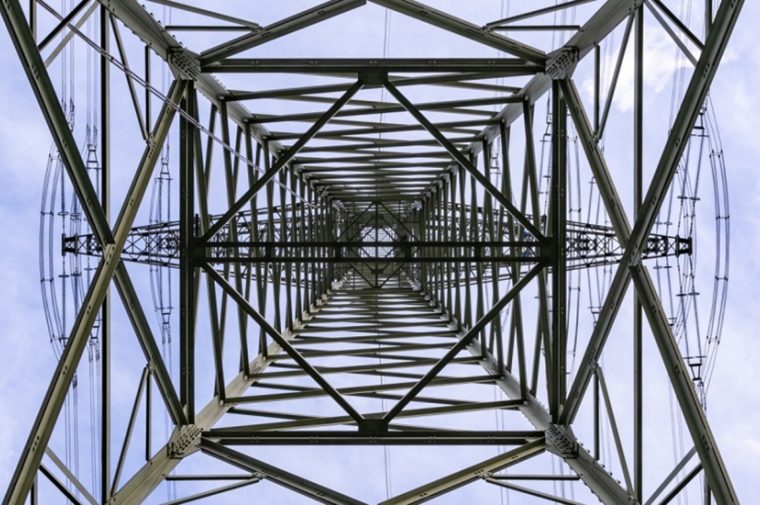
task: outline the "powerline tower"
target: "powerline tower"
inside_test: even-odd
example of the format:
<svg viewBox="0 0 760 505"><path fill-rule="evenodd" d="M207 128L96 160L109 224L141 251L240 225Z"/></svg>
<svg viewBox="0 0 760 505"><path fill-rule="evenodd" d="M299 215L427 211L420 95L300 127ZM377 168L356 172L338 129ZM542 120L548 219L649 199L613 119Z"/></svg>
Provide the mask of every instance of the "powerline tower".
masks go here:
<svg viewBox="0 0 760 505"><path fill-rule="evenodd" d="M3 0L0 11L53 138L41 208L40 271L45 311L58 366L2 503L180 504L195 501L300 503L305 498L328 504L399 504L480 502L650 504L697 496L700 503L739 504L706 417L706 397L722 327L728 276L728 198L722 150L708 93L743 1L579 0L512 6L507 2L436 2L435 7L411 0L339 0L261 5L150 0L147 7L133 0L63 2L60 10L41 0ZM649 67L646 38L657 36L674 56L670 106L644 94ZM699 209L708 217L715 275L701 281L696 261ZM631 83L629 101L618 107L616 88ZM87 121L74 121L83 94ZM673 444L672 464L662 450Z"/></svg>

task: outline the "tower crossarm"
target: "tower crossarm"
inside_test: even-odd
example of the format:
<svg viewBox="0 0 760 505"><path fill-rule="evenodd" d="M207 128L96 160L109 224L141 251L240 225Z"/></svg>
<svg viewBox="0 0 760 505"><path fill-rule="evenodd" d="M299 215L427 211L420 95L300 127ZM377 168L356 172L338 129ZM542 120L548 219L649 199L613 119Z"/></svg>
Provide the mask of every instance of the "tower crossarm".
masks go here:
<svg viewBox="0 0 760 505"><path fill-rule="evenodd" d="M534 238L526 234L522 241L509 240L506 226L499 240L449 241L419 240L401 226L386 222L379 227L379 240L375 240L374 223L364 223L364 232L330 241L283 241L279 234L280 228L276 219L271 228L267 219L258 220L254 230L248 213L241 213L237 220L237 241L230 241L230 225L225 225L209 244L198 244L198 257L212 264L222 264L233 260L245 263L283 263L325 261L334 263L417 264L451 260L457 258L475 264L534 263L548 254ZM581 269L619 263L624 249L611 226L596 225L569 221L565 249L569 269ZM179 268L179 222L167 222L134 227L129 235L123 257L125 261ZM674 235L650 234L642 253L642 259L669 257L692 253L692 239ZM93 234L83 234L62 237L62 254L101 256L102 250ZM513 246L521 251L517 256L509 252ZM274 229L274 235L269 236L269 229Z"/></svg>

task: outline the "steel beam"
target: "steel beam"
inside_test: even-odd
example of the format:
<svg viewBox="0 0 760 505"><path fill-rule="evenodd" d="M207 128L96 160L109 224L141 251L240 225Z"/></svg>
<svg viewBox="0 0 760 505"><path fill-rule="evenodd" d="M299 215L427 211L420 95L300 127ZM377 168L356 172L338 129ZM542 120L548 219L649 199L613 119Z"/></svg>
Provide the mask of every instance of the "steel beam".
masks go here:
<svg viewBox="0 0 760 505"><path fill-rule="evenodd" d="M406 405L414 399L425 386L429 384L452 359L478 336L481 330L509 304L515 297L542 269L543 265L539 264L535 266L510 289L499 302L492 307L461 339L458 343L449 350L444 357L440 359L410 391L383 417L384 422L388 422L401 412Z"/></svg>
<svg viewBox="0 0 760 505"><path fill-rule="evenodd" d="M258 477L267 480L322 503L332 505L366 505L364 503L335 491L251 457L233 450L204 438L201 442L201 450L205 453L227 463L252 473Z"/></svg>
<svg viewBox="0 0 760 505"><path fill-rule="evenodd" d="M483 478L488 475L528 459L544 452L546 447L546 441L542 438L474 465L425 485L384 501L378 505L415 505L432 499Z"/></svg>
<svg viewBox="0 0 760 505"><path fill-rule="evenodd" d="M641 247L651 229L684 150L689 136L706 96L742 6L743 1L723 1L720 6L711 32L682 102L635 225L628 238L625 234L625 225L613 217L613 213L624 218L622 208L611 205L614 195L599 187L620 241L627 242L622 265L631 265L617 271L584 358L584 367L590 367L596 363L628 285L632 277L673 385L687 425L694 440L712 490L719 505L739 503L688 373L685 369L678 347L650 277L640 260ZM563 91L576 97L571 110L580 134L584 124L588 123L577 95L569 81L564 81ZM579 371L573 409L563 412L563 422L572 421L588 380L586 373L583 380ZM594 147L583 140L584 146L594 159Z"/></svg>
<svg viewBox="0 0 760 505"><path fill-rule="evenodd" d="M28 494L46 446L49 440L95 321L106 296L112 278L119 263L118 259L132 225L175 111L173 107L166 108L157 126L154 137L142 159L115 226L116 232L112 233L64 115L18 0L9 0L0 7L4 21L58 148L89 222L105 251L82 305L82 309L74 324L16 470L3 502L8 505L22 502ZM184 86L175 86L171 97L177 100L176 91Z"/></svg>
<svg viewBox="0 0 760 505"><path fill-rule="evenodd" d="M332 446L357 445L397 445L401 446L424 445L522 445L537 439L543 440L543 431L466 431L448 430L434 431L428 430L382 431L372 432L307 430L302 432L272 431L255 431L246 429L222 428L204 433L204 440L210 440L225 446L286 446L290 445L303 446L319 445Z"/></svg>
<svg viewBox="0 0 760 505"><path fill-rule="evenodd" d="M179 430L174 430L169 442L157 451L151 460L135 473L129 481L110 498L106 505L137 505L142 503L182 460L182 457L173 456L171 452L171 444L180 434ZM233 406L229 404L222 404L213 398L196 416L196 426L203 430L207 430L213 427ZM240 373L226 386L226 394L228 398L242 395L246 391L258 380L256 377L246 376ZM277 343L272 343L264 353L258 355L249 365L250 370L255 373L261 373L273 362L266 358L278 355L282 349ZM286 330L283 334L283 338L289 341L296 337L292 331ZM328 300L331 293L325 293ZM338 288L342 284L338 283L334 287Z"/></svg>
<svg viewBox="0 0 760 505"><path fill-rule="evenodd" d="M207 65L281 37L331 18L366 4L366 0L329 0L329 1L267 26L258 28L247 34L202 52L199 59L202 65Z"/></svg>
<svg viewBox="0 0 760 505"><path fill-rule="evenodd" d="M435 137L444 149L465 169L503 206L507 209L517 221L524 226L527 231L536 238L540 240L544 238L540 231L515 207L509 199L490 183L465 156L448 141L437 128L435 128L432 124L391 82L386 80L384 86L404 107L408 111L412 114L419 123L423 125L428 132Z"/></svg>
<svg viewBox="0 0 760 505"><path fill-rule="evenodd" d="M484 28L428 6L414 0L369 0L374 3L448 31L494 48L517 57L541 67L545 64L547 57L542 51L493 32L488 29Z"/></svg>
<svg viewBox="0 0 760 505"><path fill-rule="evenodd" d="M215 234L240 210L288 163L293 159L304 145L309 142L318 131L333 118L336 113L362 88L364 82L360 79L337 100L297 142L278 158L276 163L247 190L242 197L237 200L224 215L219 218L203 236L200 241L207 241Z"/></svg>
<svg viewBox="0 0 760 505"><path fill-rule="evenodd" d="M242 307L248 315L254 319L264 330L268 334L287 352L289 356L295 360L324 390L330 396L357 422L363 421L363 416L356 411L354 407L349 404L341 394L332 387L311 364L309 364L293 346L255 310L245 298L239 293L216 271L205 266L204 269L211 279L215 282L226 292L232 297L234 301Z"/></svg>
<svg viewBox="0 0 760 505"><path fill-rule="evenodd" d="M486 75L492 79L494 75L507 76L534 75L543 69L519 59L510 58L488 59L471 58L401 59L332 59L328 58L296 59L241 58L239 59L228 59L216 62L203 64L201 71L208 73L286 73L315 74L332 73L356 75L364 73L427 73L442 72L478 73Z"/></svg>
<svg viewBox="0 0 760 505"><path fill-rule="evenodd" d="M121 261L116 270L114 281L126 311L147 361L172 421L175 426L187 424L187 418L180 402L157 343L146 317L125 265Z"/></svg>

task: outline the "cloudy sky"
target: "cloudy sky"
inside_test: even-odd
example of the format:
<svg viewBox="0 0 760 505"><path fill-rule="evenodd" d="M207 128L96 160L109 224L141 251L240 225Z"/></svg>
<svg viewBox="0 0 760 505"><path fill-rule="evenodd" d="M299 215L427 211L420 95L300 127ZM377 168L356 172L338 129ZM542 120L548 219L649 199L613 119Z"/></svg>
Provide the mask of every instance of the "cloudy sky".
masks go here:
<svg viewBox="0 0 760 505"><path fill-rule="evenodd" d="M750 111L760 108L756 82L760 82L760 49L755 21L760 15L760 4L747 1L713 86L712 96L726 157L731 203L731 264L728 311L718 360L709 394L709 419L740 499L747 501L760 492L756 474L760 464L760 353L760 324L757 317L760 282L760 179L755 172L760 153L760 117ZM40 299L38 257L39 201L51 138L4 27L0 29L0 157L4 190L0 199L0 218L9 244L4 249L5 257L0 270L0 339L3 343L0 361L0 488L6 488L55 365ZM649 107L669 103L672 46L665 36L653 29L647 40L645 91ZM614 108L621 117L630 112L632 96L632 73L628 64L623 70ZM663 129L653 125L646 155L648 164L655 164L664 136ZM383 48L375 41L382 32L382 12L370 23L375 45L357 52L380 54ZM140 154L128 144L119 146L116 156L125 166L135 162ZM135 370L115 377L117 388L135 389ZM622 149L616 154L607 150L611 165L625 165L629 153ZM490 19L498 17L499 2L481 1L477 7L494 12ZM114 116L127 118L131 112L123 102L115 106ZM590 84L581 79L578 86L587 98ZM404 44L403 32L399 29L398 47ZM139 355L139 348L126 351ZM626 134L622 129L608 134ZM286 52L288 47L284 41L280 46ZM659 360L653 347L651 357ZM121 179L129 180L126 171Z"/></svg>

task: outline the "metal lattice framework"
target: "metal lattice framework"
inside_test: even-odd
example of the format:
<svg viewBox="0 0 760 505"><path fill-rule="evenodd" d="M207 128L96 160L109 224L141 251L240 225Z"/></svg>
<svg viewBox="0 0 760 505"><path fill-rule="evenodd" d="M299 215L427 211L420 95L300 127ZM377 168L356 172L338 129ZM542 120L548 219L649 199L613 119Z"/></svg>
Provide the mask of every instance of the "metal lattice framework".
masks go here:
<svg viewBox="0 0 760 505"><path fill-rule="evenodd" d="M76 225L65 231L60 250L65 257L91 258L75 320L61 337L60 359L3 503L49 503L41 488L42 476L72 503L132 504L155 500L158 487L168 486L171 505L211 497L266 481L326 504L362 504L361 486L374 486L380 478L370 472L352 477L360 486L335 488L266 461L271 452L293 446L320 450L319 465L341 460L336 446L437 447L455 459L461 447L498 451L460 470L387 497L383 505L413 504L445 497L450 492L479 480L539 502L578 503L574 498L518 483L582 481L588 500L611 504L667 503L702 475L704 503L739 504L708 423L691 353L687 354L650 271L653 261L693 255L693 237L659 230L659 215L704 109L711 84L743 3L738 0L705 3L705 36L698 36L661 0L581 0L539 3L526 12L481 26L414 0L331 0L296 13L282 5L282 19L262 27L253 8L233 15L183 2L152 0L188 24L161 23L135 0L82 0L63 12L37 0L24 10L18 0L2 0L0 11L54 140L56 153L76 196ZM377 15L378 6L471 44L474 56L347 58L333 45L317 57L288 58L292 51L274 41L306 31L313 37L337 38L345 16ZM644 12L663 27L690 65L673 121L648 185L644 186ZM652 336L667 379L694 447L674 467L648 461L644 445L644 340ZM52 441L87 345L94 345L101 360L91 483L54 452ZM83 150L51 76L51 64L74 39L95 57L98 89L97 149ZM633 45L634 91L631 132L633 185L615 179L604 156L603 137L629 37ZM632 416L616 422L607 375L599 363L623 302L634 291L632 370L623 375ZM114 391L112 367L120 366L113 338L116 304L125 313L144 358L137 395ZM140 208L158 167L169 164L165 145L171 139L177 163L177 215L141 221ZM579 324L571 336L573 272L605 268L611 274L591 324ZM145 147L138 164L128 169L113 157L113 147L130 133L111 117L119 96L111 71L126 75L126 99ZM608 222L588 221L574 215L571 143L576 137ZM153 302L164 319L157 334L137 273L141 264L174 272L177 300ZM601 45L620 27L626 29L607 98L601 95ZM600 462L601 417L606 418L617 461L608 469ZM122 203L110 201L117 166L132 178ZM534 115L545 98L550 119L545 139L534 139ZM117 402L128 404L126 435L111 429ZM161 347L175 318L176 372ZM661 486L644 491L644 470L649 464L663 470ZM593 79L593 101L582 98L575 76L584 69ZM137 464L128 455L134 432L144 439L145 457ZM170 71L171 85L162 90L150 73L157 64ZM145 68L137 72L126 60L135 47L144 51ZM558 23L557 15L579 8L580 25ZM535 469L542 457L563 463L553 474ZM169 429L162 440L151 412L164 412ZM178 486L232 480L222 487L176 490ZM620 426L631 426L630 471ZM627 215L619 189L633 196L635 215ZM97 19L97 34L81 31L87 19ZM502 421L489 430L481 420L495 414ZM147 410L146 426L139 428L139 409ZM555 16L554 24L540 24L537 16ZM538 49L547 37L553 37L555 47ZM239 473L212 473L231 464ZM571 364L576 340L582 358ZM547 163L538 158L543 141Z"/></svg>

